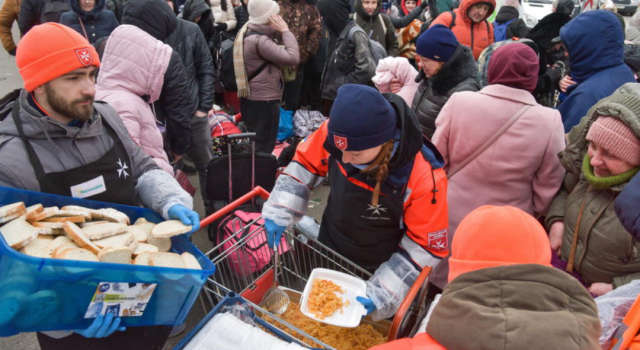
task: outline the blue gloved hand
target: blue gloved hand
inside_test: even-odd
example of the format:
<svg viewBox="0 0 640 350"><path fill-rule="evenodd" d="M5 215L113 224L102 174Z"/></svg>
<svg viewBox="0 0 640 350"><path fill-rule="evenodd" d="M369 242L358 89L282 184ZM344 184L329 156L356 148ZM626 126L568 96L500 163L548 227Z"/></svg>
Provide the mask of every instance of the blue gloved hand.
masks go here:
<svg viewBox="0 0 640 350"><path fill-rule="evenodd" d="M192 225L192 230L185 235L189 238L194 232L198 231L200 227L200 223L199 214L196 212L187 208L180 204L176 204L171 207L168 212L169 219L179 220L185 225Z"/></svg>
<svg viewBox="0 0 640 350"><path fill-rule="evenodd" d="M91 326L85 330L75 330L74 332L83 336L87 338L105 338L109 336L116 331L124 331L127 329L124 327L119 327L121 320L120 318L114 318L113 314L110 313L105 316L101 315L97 316Z"/></svg>
<svg viewBox="0 0 640 350"><path fill-rule="evenodd" d="M377 309L377 308L371 299L359 296L355 299L359 302L364 306L367 312L366 316L370 314Z"/></svg>
<svg viewBox="0 0 640 350"><path fill-rule="evenodd" d="M282 226L278 226L275 222L269 219L265 219L265 226L269 247L273 247L275 242L275 246L278 247L281 241L282 234L287 227Z"/></svg>

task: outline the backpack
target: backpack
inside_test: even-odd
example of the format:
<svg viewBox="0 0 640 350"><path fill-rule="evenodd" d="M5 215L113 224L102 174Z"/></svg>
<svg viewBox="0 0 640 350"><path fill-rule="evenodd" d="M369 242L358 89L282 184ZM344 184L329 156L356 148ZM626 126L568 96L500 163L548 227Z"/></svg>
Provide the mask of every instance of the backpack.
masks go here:
<svg viewBox="0 0 640 350"><path fill-rule="evenodd" d="M66 12L71 11L69 4L66 0L43 0L44 4L40 16L40 24L50 22L59 23L62 14Z"/></svg>
<svg viewBox="0 0 640 350"><path fill-rule="evenodd" d="M237 92L237 86L234 67L233 56L234 39L227 39L221 43L218 57L220 58L219 66L219 73L218 75L225 92ZM248 81L250 81L258 75L270 64L266 60L257 70L248 77ZM244 38L254 35L263 35L265 34L254 31L248 31Z"/></svg>
<svg viewBox="0 0 640 350"><path fill-rule="evenodd" d="M363 33L367 36L369 43L369 47L373 57L376 64L377 65L379 61L387 57L387 53L385 48L380 43L376 41L371 39L370 36L366 35L363 29L357 25L354 25L349 31L347 37L350 46L354 46L354 41L353 40L355 33L359 31Z"/></svg>
<svg viewBox="0 0 640 350"><path fill-rule="evenodd" d="M507 40L507 36L508 26L513 22L519 18L515 18L513 19L503 23L499 23L496 21L493 22L494 32L494 40L495 42Z"/></svg>

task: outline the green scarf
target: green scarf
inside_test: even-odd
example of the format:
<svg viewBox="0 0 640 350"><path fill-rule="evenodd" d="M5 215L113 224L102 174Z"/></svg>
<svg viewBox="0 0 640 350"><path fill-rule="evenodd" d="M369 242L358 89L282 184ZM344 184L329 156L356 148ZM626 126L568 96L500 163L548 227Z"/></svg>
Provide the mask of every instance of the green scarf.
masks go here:
<svg viewBox="0 0 640 350"><path fill-rule="evenodd" d="M634 175L640 171L640 167L636 167L624 173L608 177L596 177L593 168L590 164L590 157L586 153L582 165L582 170L585 176L587 181L594 187L600 189L605 189L628 182Z"/></svg>

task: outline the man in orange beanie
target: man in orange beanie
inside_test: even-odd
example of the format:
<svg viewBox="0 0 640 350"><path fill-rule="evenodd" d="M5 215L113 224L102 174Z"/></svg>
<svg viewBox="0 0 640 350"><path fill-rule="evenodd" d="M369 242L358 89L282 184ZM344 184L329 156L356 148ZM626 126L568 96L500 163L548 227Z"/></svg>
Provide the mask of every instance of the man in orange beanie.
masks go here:
<svg viewBox="0 0 640 350"><path fill-rule="evenodd" d="M2 100L0 107L0 175L0 186L4 186L65 196L136 206L140 203L162 214L165 219L178 219L187 225L193 225L194 231L199 228L199 215L192 210L192 197L184 191L175 179L162 169L134 143L118 114L107 104L99 102L94 103L96 71L100 65L99 57L87 40L71 28L55 23L47 23L32 28L22 39L17 48L16 60L25 88ZM144 342L143 349L162 349L172 327L136 327L114 333L120 327L120 319L109 315L97 317L89 329L70 332L38 333L41 349L117 349L119 345L139 341ZM0 279L0 290L4 281Z"/></svg>
<svg viewBox="0 0 640 350"><path fill-rule="evenodd" d="M403 339L375 347L370 350L403 350L407 349L434 350L461 350L465 349L484 350L504 349L509 350L534 349L599 350L600 324L595 303L583 286L567 274L551 267L551 250L545 230L533 217L514 207L483 206L475 210L463 219L452 242L452 255L450 261L449 284L428 317L426 331L411 339Z"/></svg>

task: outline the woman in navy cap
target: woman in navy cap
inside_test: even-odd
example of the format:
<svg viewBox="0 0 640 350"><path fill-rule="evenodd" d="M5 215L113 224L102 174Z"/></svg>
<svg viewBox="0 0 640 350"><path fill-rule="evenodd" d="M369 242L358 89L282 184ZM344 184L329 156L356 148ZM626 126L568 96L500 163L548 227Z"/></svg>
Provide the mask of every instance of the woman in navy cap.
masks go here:
<svg viewBox="0 0 640 350"><path fill-rule="evenodd" d="M392 94L382 94L369 86L348 84L339 89L328 121L299 145L294 159L279 178L273 191L263 210L270 245L279 244L281 233L304 215L310 191L328 175L331 179L331 191L320 229L319 241L365 269L376 273L368 282L368 299L359 299L376 320L393 315L422 268L436 266L448 253L447 236L448 232L447 183L442 158L435 147L423 135L415 115L401 98Z"/></svg>

